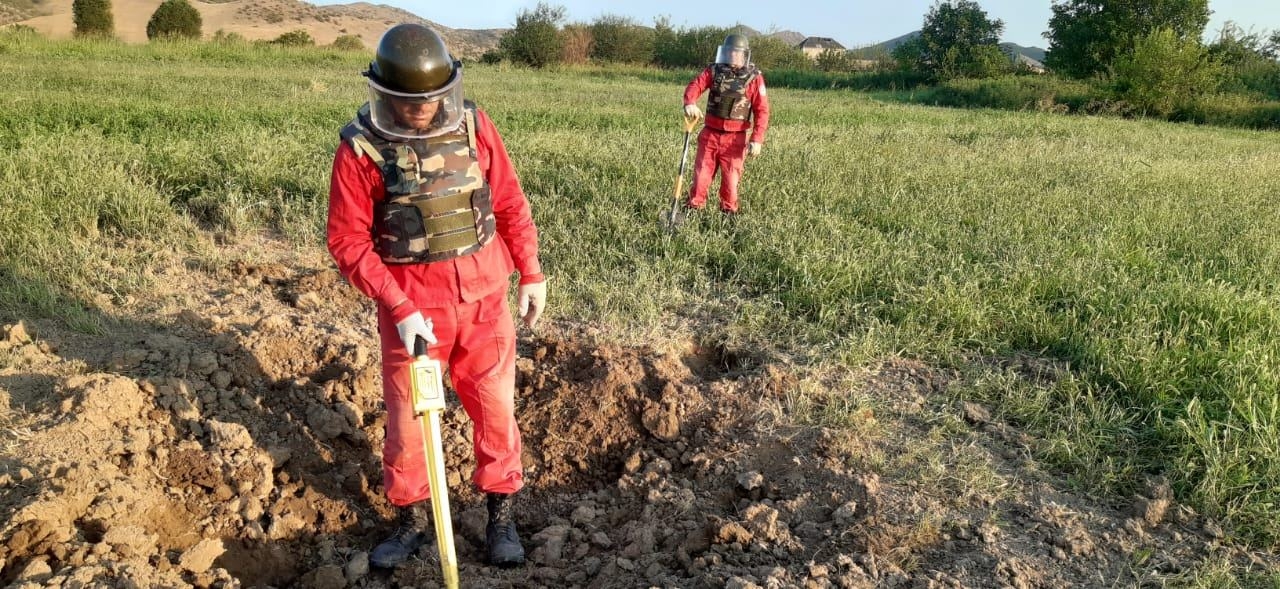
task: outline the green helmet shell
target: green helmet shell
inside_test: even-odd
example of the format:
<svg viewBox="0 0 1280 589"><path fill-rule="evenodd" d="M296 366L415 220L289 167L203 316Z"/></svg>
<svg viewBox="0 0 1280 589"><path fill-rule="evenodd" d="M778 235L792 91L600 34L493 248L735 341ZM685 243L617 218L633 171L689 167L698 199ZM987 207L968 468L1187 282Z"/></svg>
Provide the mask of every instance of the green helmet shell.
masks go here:
<svg viewBox="0 0 1280 589"><path fill-rule="evenodd" d="M458 64L450 54L442 38L435 32L422 24L407 23L394 26L384 33L378 45L375 57L366 74L379 84L389 89L410 94L433 92L446 86L458 72Z"/></svg>
<svg viewBox="0 0 1280 589"><path fill-rule="evenodd" d="M722 47L729 49L734 49L749 50L749 41L746 35L745 35L735 33L727 35L722 44Z"/></svg>

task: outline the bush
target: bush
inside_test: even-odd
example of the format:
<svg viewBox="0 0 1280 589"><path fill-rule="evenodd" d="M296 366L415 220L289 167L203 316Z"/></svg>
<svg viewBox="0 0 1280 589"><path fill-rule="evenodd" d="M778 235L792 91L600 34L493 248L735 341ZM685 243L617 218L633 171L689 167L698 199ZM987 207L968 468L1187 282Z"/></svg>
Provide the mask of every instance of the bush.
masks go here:
<svg viewBox="0 0 1280 589"><path fill-rule="evenodd" d="M78 36L113 36L114 26L110 0L74 0L72 7L75 28L74 33Z"/></svg>
<svg viewBox="0 0 1280 589"><path fill-rule="evenodd" d="M493 65L500 64L504 57L500 49L491 49L482 54L479 61L484 64Z"/></svg>
<svg viewBox="0 0 1280 589"><path fill-rule="evenodd" d="M655 26L655 64L667 67L704 67L714 60L718 48L732 29L709 26L693 28L672 29L663 18Z"/></svg>
<svg viewBox="0 0 1280 589"><path fill-rule="evenodd" d="M752 61L763 70L769 71L782 70L800 71L814 69L813 61L800 50L776 38L767 36L757 36L749 40Z"/></svg>
<svg viewBox="0 0 1280 589"><path fill-rule="evenodd" d="M655 33L653 29L641 26L625 16L605 15L600 17L590 25L590 32L593 43L591 57L596 60L606 62L643 64L652 63L654 56Z"/></svg>
<svg viewBox="0 0 1280 589"><path fill-rule="evenodd" d="M235 32L228 32L222 29L218 29L210 40L210 41L217 44L233 45L244 44L248 42L244 36Z"/></svg>
<svg viewBox="0 0 1280 589"><path fill-rule="evenodd" d="M41 36L37 29L28 25L20 24L15 24L4 27L0 27L0 36L6 36L16 38L38 38Z"/></svg>
<svg viewBox="0 0 1280 589"><path fill-rule="evenodd" d="M362 40L356 35L345 34L337 37L330 46L331 48L342 51L364 51L366 48Z"/></svg>
<svg viewBox="0 0 1280 589"><path fill-rule="evenodd" d="M559 25L566 14L563 6L552 6L541 2L532 10L523 10L517 17L515 26L502 36L499 42L499 48L506 57L515 62L538 68L557 63L561 53L561 39L559 33Z"/></svg>
<svg viewBox="0 0 1280 589"><path fill-rule="evenodd" d="M197 10L186 0L165 0L153 13L148 22L146 28L147 37L151 40L184 38L197 39L201 37L202 18Z"/></svg>
<svg viewBox="0 0 1280 589"><path fill-rule="evenodd" d="M294 47L309 46L315 46L315 41L306 30L298 29L281 34L270 42L272 44Z"/></svg>
<svg viewBox="0 0 1280 589"><path fill-rule="evenodd" d="M934 105L965 108L995 108L1009 110L1031 110L1060 113L1089 110L1102 114L1109 109L1119 108L1119 104L1109 104L1096 99L1100 92L1088 83L1047 76L1006 76L1001 78L979 79L959 79L945 82L934 88L921 93L919 101Z"/></svg>
<svg viewBox="0 0 1280 589"><path fill-rule="evenodd" d="M1221 84L1223 71L1221 65L1213 61L1196 38L1180 38L1172 29L1161 28L1136 41L1132 52L1117 59L1113 69L1113 90L1118 98L1131 102L1153 116L1168 117L1178 109L1192 103L1201 96L1214 93Z"/></svg>
<svg viewBox="0 0 1280 589"><path fill-rule="evenodd" d="M1272 34L1270 39L1260 33L1248 33L1233 23L1228 22L1220 32L1217 40L1208 47L1209 57L1223 65L1226 70L1223 89L1235 93L1252 93L1268 99L1280 99L1280 62L1276 61L1280 47L1280 32Z"/></svg>
<svg viewBox="0 0 1280 589"><path fill-rule="evenodd" d="M831 48L823 51L815 58L815 66L819 71L828 72L837 72L846 73L858 70L858 62L848 51Z"/></svg>
<svg viewBox="0 0 1280 589"><path fill-rule="evenodd" d="M559 34L561 38L561 46L560 63L579 65L586 64L592 56L594 41L591 28L584 24L571 24L563 27Z"/></svg>

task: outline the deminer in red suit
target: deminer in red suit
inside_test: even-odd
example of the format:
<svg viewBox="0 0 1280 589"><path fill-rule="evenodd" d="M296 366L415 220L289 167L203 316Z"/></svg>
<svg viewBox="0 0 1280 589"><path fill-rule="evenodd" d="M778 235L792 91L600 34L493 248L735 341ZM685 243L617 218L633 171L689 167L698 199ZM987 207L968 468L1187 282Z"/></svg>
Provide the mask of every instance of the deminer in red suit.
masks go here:
<svg viewBox="0 0 1280 589"><path fill-rule="evenodd" d="M704 208L712 179L718 169L721 175L719 208L723 213L738 213L739 203L737 187L743 171L745 157L760 155L768 126L770 111L763 74L750 60L750 50L746 35L729 34L718 49L715 61L686 86L683 99L685 116L701 117L697 102L704 91L708 93L705 124L698 137L691 190L685 206L690 209Z"/></svg>
<svg viewBox="0 0 1280 589"><path fill-rule="evenodd" d="M367 73L370 99L342 131L332 170L327 229L327 245L341 273L361 292L377 301L387 425L382 459L386 497L400 510L400 528L370 552L371 565L394 568L409 559L433 534L421 430L411 405L410 366L416 337L427 341L429 355L447 365L453 387L474 426L473 444L477 465L471 481L485 494L489 516L486 534L486 555L490 565L513 566L523 563L524 555L513 517L513 497L522 488L521 441L514 413L516 331L506 298L511 273L519 271L518 306L521 319L532 328L546 305L546 287L538 256L538 240L529 205L498 132L487 114L462 97L463 65L452 58L442 38L424 25L402 24L390 28L381 39Z"/></svg>

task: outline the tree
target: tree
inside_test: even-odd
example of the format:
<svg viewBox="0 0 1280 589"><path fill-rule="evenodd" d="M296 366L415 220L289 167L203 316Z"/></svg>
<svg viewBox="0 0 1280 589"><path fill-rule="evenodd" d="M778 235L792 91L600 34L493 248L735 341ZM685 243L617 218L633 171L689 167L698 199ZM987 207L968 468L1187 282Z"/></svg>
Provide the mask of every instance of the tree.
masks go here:
<svg viewBox="0 0 1280 589"><path fill-rule="evenodd" d="M626 63L649 63L654 59L655 30L641 26L629 18L615 15L602 15L589 26L594 43L592 53L593 58L600 61Z"/></svg>
<svg viewBox="0 0 1280 589"><path fill-rule="evenodd" d="M961 77L989 77L1010 71L1011 65L998 46L999 38L1004 28L1004 21L990 19L985 11L973 0L945 0L936 3L925 16L920 35L895 49L894 55L906 68L928 74L941 80Z"/></svg>
<svg viewBox="0 0 1280 589"><path fill-rule="evenodd" d="M499 41L499 47L503 55L512 61L538 68L557 63L560 56L562 40L559 35L559 25L565 19L566 9L562 6L552 6L541 2L532 10L523 10L518 14L515 25Z"/></svg>
<svg viewBox="0 0 1280 589"><path fill-rule="evenodd" d="M1113 70L1113 83L1120 98L1130 101L1150 114L1166 117L1183 105L1194 101L1197 97L1215 92L1221 83L1222 67L1211 58L1198 39L1185 39L1172 29L1162 28L1134 41L1134 50L1116 59Z"/></svg>
<svg viewBox="0 0 1280 589"><path fill-rule="evenodd" d="M110 0L74 0L72 8L75 27L75 36L112 36L114 29L113 17Z"/></svg>
<svg viewBox="0 0 1280 589"><path fill-rule="evenodd" d="M149 40L182 38L199 39L201 35L202 19L199 12L186 0L165 0L154 12L147 23L146 32Z"/></svg>
<svg viewBox="0 0 1280 589"><path fill-rule="evenodd" d="M1045 62L1049 68L1068 76L1083 78L1106 71L1118 57L1130 53L1135 46L1136 40L1146 38L1157 29L1168 28L1180 39L1200 39L1209 19L1208 0L1058 0L1052 7L1052 15L1046 35L1050 41Z"/></svg>

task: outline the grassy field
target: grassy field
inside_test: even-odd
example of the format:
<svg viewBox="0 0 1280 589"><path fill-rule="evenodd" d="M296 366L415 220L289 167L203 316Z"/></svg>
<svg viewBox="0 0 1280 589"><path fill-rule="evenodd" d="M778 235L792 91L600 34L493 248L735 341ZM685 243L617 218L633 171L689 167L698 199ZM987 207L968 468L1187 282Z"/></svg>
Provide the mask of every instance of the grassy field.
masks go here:
<svg viewBox="0 0 1280 589"><path fill-rule="evenodd" d="M672 236L659 230L659 211L668 205L680 144L680 79L650 70L565 70L545 73L476 67L467 70L466 87L502 130L540 225L554 317L594 323L623 341L648 341L691 333L755 355L858 367L897 354L957 369L967 376L963 396L984 401L1040 436L1037 452L1096 492L1128 493L1152 473L1168 476L1180 498L1233 524L1230 533L1258 547L1280 546L1280 203L1280 143L1274 133L1048 114L926 108L885 102L845 91L773 90L774 128L742 184L745 215L734 225L706 214ZM82 330L102 329L89 310L104 296L125 298L154 281L154 261L172 256L217 257L215 242L264 232L306 248L321 248L329 165L339 129L363 99L362 55L309 50L199 45L126 46L108 43L53 43L11 36L0 41L0 319L53 315ZM995 367L1016 356L1062 368L1053 378L1032 378Z"/></svg>

